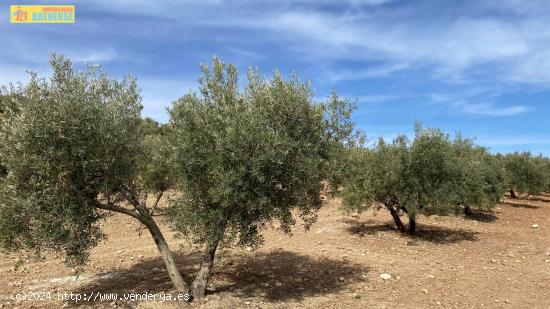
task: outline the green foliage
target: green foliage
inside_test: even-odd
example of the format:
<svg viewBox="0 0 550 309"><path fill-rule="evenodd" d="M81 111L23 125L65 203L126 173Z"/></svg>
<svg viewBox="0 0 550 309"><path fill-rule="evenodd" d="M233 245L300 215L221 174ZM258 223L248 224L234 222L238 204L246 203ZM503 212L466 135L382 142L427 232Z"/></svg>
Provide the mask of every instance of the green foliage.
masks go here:
<svg viewBox="0 0 550 309"><path fill-rule="evenodd" d="M0 89L0 127L6 117L10 116L18 112L17 102L18 97L21 95L14 86L6 87L2 86ZM0 180L7 175L7 168L3 163L2 156L0 150ZM3 143L0 143L0 148L1 148Z"/></svg>
<svg viewBox="0 0 550 309"><path fill-rule="evenodd" d="M405 159L403 174L404 186L401 193L398 197L401 205L405 210L410 218L413 218L423 209L428 212L439 213L446 213L452 210L451 203L453 187L452 180L456 175L458 171L456 163L456 158L453 154L452 147L448 135L437 129L425 129L417 125L415 138L409 150L409 155Z"/></svg>
<svg viewBox="0 0 550 309"><path fill-rule="evenodd" d="M542 169L543 169L545 176L546 174L545 180L546 178L546 185L544 189L544 190L546 193L550 193L550 158L544 158L543 165Z"/></svg>
<svg viewBox="0 0 550 309"><path fill-rule="evenodd" d="M503 159L503 163L506 171L508 188L515 191L524 192L530 194L537 194L544 190L547 185L547 175L543 167L544 158L534 157L530 152L514 153L505 155Z"/></svg>
<svg viewBox="0 0 550 309"><path fill-rule="evenodd" d="M410 233L414 232L414 224L416 216L421 213L430 214L456 214L459 206L471 206L483 209L488 209L494 206L503 192L504 173L496 159L483 148L475 145L472 140L464 139L459 135L453 142L448 135L437 129L427 129L417 125L414 141L410 141L404 136L399 136L389 145L381 139L370 149L357 147L349 151L349 157L355 169L345 178L343 194L344 207L349 210L362 211L370 207L383 205L391 212L398 227L404 230L396 211L400 210L407 214L412 224Z"/></svg>
<svg viewBox="0 0 550 309"><path fill-rule="evenodd" d="M491 155L486 148L475 145L473 139L465 139L459 134L453 142L454 153L457 157L455 164L457 164L457 175L452 179L453 185L452 195L455 199L454 204L486 210L493 208L499 201L505 190L505 173L503 168L498 159Z"/></svg>
<svg viewBox="0 0 550 309"><path fill-rule="evenodd" d="M143 155L139 170L139 178L144 190L156 193L161 193L175 186L174 177L174 167L172 157L172 150L164 135L158 134L149 134L144 136L142 141Z"/></svg>
<svg viewBox="0 0 550 309"><path fill-rule="evenodd" d="M200 243L216 242L225 236L227 240L235 240L242 245L258 245L261 241L260 228L273 220L278 220L282 230L288 233L295 222L291 211L295 209L308 227L316 218L316 211L321 205L322 182L329 176L335 145L348 138L352 130L349 118L351 111L350 102L341 100L333 95L326 106L313 103L313 92L308 83L301 82L294 76L286 82L277 71L270 80L262 78L256 70L249 70L243 92L239 91L238 76L236 68L215 58L211 68L204 64L200 81L200 94L190 93L175 102L170 112L169 134L175 154L176 169L179 175L182 197L172 204L171 211L175 227L185 235Z"/></svg>
<svg viewBox="0 0 550 309"><path fill-rule="evenodd" d="M392 144L386 144L384 140L380 138L372 149L368 149L357 147L350 150L349 155L353 168L347 176L345 180L342 195L345 207L351 210L362 211L378 203L383 204L389 207L394 206L398 204L398 195L404 184L402 180L404 169L408 155L408 139L404 136L400 136L394 140Z"/></svg>
<svg viewBox="0 0 550 309"><path fill-rule="evenodd" d="M542 178L542 187L541 191L548 192L550 192L550 159L541 155L537 155L539 156L534 157L534 163L537 167L537 169L541 172Z"/></svg>
<svg viewBox="0 0 550 309"><path fill-rule="evenodd" d="M332 197L339 194L339 190L346 176L350 170L354 169L353 163L347 155L348 151L364 144L365 138L362 132L356 130L354 124L351 119L351 115L356 108L356 102L339 98L335 91L332 91L326 103L322 105L324 109L326 131L328 142L328 147L327 180L328 184L325 188L326 193Z"/></svg>
<svg viewBox="0 0 550 309"><path fill-rule="evenodd" d="M134 181L141 152L141 143L139 126L141 105L137 87L133 79L118 81L109 78L96 67L89 67L85 72L76 72L69 60L53 55L50 62L53 72L49 80L39 78L32 73L29 84L12 90L13 103L8 116L4 117L0 131L0 139L3 145L0 149L0 155L8 171L0 192L0 247L11 250L30 249L37 251L48 249L64 252L69 263L82 263L86 258L88 249L96 244L102 237L97 222L100 216L96 207L102 198L111 202L122 199L117 194L123 187L131 185Z"/></svg>
<svg viewBox="0 0 550 309"><path fill-rule="evenodd" d="M151 118L147 117L146 117L142 119L140 127L143 135L145 136L152 135L163 135L164 133L164 125L158 124L160 123Z"/></svg>

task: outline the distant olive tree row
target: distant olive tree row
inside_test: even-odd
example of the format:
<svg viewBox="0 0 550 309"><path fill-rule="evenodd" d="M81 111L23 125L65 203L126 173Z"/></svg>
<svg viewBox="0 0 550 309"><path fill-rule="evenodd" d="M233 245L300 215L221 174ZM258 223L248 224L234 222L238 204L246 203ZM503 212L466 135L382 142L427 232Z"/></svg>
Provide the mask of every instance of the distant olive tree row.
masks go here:
<svg viewBox="0 0 550 309"><path fill-rule="evenodd" d="M459 134L453 139L439 129L425 128L417 123L414 138L410 140L405 136L399 136L389 144L382 139L378 140L373 147L356 147L349 150L348 161L349 171L343 184L342 194L344 207L351 211L363 211L372 207L387 209L392 216L398 229L413 235L416 230L416 220L419 214L455 214L464 213L470 216L472 208L487 210L495 207L505 192L510 192L511 198L516 198L517 191L529 194L537 194L545 190L550 191L550 159L540 156L532 156L529 152L492 155L487 148L475 144L473 139L464 138ZM400 219L403 212L408 218L408 228Z"/></svg>
<svg viewBox="0 0 550 309"><path fill-rule="evenodd" d="M169 109L169 122L162 125L151 119L141 117L142 104L136 81L129 77L122 80L112 79L95 65L79 72L65 57L53 55L50 61L53 73L48 79L31 74L28 84L1 88L0 97L0 248L9 251L29 250L38 254L47 251L64 253L67 264L76 265L87 262L89 251L105 238L98 221L109 213L119 213L133 218L149 231L176 290L199 298L204 296L219 245L258 246L263 242L261 230L275 219L283 232L290 233L297 213L307 229L315 222L317 212L323 203L322 194L341 195L346 209L364 210L370 207L384 207L390 212L399 230L415 233L418 214L454 214L493 207L507 190L514 198L517 192L533 194L550 189L550 160L525 153L492 156L487 149L459 135L452 139L441 131L417 125L414 140L401 135L389 144L380 138L373 147L366 147L362 135L358 134L351 119L355 104L332 93L325 102L315 102L310 84L299 80L294 74L287 81L276 71L270 78L262 77L256 69L249 69L244 85L239 84L237 68L214 57L211 66L202 65L199 92L191 92L175 101ZM195 279L181 274L157 221L161 217L177 232L204 249L201 264ZM166 207L158 207L163 195L170 188L177 192ZM403 213L409 218L407 229L400 218Z"/></svg>

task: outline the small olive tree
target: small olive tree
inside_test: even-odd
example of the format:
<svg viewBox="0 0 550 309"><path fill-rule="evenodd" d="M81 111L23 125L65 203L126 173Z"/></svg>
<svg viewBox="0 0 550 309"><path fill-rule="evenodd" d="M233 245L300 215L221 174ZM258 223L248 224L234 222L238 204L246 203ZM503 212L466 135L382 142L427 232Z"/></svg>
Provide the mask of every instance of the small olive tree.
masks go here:
<svg viewBox="0 0 550 309"><path fill-rule="evenodd" d="M76 72L69 60L53 55L50 61L53 73L49 80L38 78L34 73L27 85L14 88L7 94L12 99L3 116L0 131L0 156L7 169L7 174L0 184L0 247L6 250L30 249L34 251L52 250L64 253L68 264L80 264L86 261L89 249L97 244L104 236L100 231L98 221L107 211L127 215L139 221L149 230L159 250L174 286L179 291L188 293L189 289L179 272L166 242L152 215L162 193L170 184L170 177L166 176L170 169L163 160L167 147L163 147L158 135L145 133L143 121L140 117L141 106L139 93L135 81L130 78L119 81L109 78L96 67L90 67L84 72ZM148 193L157 193L155 202L148 206L147 197Z"/></svg>
<svg viewBox="0 0 550 309"><path fill-rule="evenodd" d="M532 154L529 152L515 152L504 156L502 160L506 171L507 179L507 185L512 198L517 198L516 192L522 192L530 194L537 194L545 189L546 181L546 176L545 172L536 161Z"/></svg>
<svg viewBox="0 0 550 309"><path fill-rule="evenodd" d="M294 76L289 80L285 80L276 71L271 79L262 78L257 70L249 69L244 90L240 92L237 69L231 64L226 64L214 57L211 67L203 64L200 82L200 93L190 93L176 101L171 109L168 129L172 147L175 151L175 169L179 176L179 190L182 195L171 204L170 216L176 229L196 243L204 246L204 253L199 273L191 286L194 298L204 296L218 246L222 243L256 247L262 242L261 229L273 220L277 220L281 230L288 233L295 222L293 210L299 215L307 228L315 221L317 211L321 205L322 182L334 176L331 166L336 166L335 160L350 137L353 130L349 121L352 108L351 102L340 99L333 93L326 104L316 104L313 100L313 93L308 83L301 82Z"/></svg>

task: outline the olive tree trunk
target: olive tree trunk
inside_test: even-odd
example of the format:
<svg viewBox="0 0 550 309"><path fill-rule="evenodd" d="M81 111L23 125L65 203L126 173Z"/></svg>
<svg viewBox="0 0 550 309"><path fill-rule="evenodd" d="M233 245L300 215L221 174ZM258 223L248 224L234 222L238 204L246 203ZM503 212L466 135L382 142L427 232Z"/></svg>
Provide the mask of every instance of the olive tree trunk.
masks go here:
<svg viewBox="0 0 550 309"><path fill-rule="evenodd" d="M511 197L511 198L516 199L517 199L517 197L513 189L511 189L509 190Z"/></svg>
<svg viewBox="0 0 550 309"><path fill-rule="evenodd" d="M400 232L405 232L405 227L401 220L397 211L393 206L389 206L386 208L388 208L391 214L396 225Z"/></svg>
<svg viewBox="0 0 550 309"><path fill-rule="evenodd" d="M409 223L407 233L411 235L414 235L416 232L416 219L413 217L409 217Z"/></svg>
<svg viewBox="0 0 550 309"><path fill-rule="evenodd" d="M215 254L218 246L219 240L216 240L209 244L208 244L202 257L201 265L198 273L192 285L192 293L193 297L198 298L203 298L206 294L206 292L208 281L211 275L211 271L214 263Z"/></svg>
<svg viewBox="0 0 550 309"><path fill-rule="evenodd" d="M142 213L140 221L146 226L150 233L160 253L164 263L167 271L174 286L177 291L181 293L190 294L190 289L188 284L184 280L175 263L174 259L166 241L163 235L158 226L154 220L150 215Z"/></svg>
<svg viewBox="0 0 550 309"><path fill-rule="evenodd" d="M134 207L137 212L130 209L109 203L104 204L100 203L97 203L96 207L100 209L111 211L127 215L136 219L143 224L144 224L150 233L160 253L165 265L166 269L175 288L178 292L190 295L190 290L189 286L183 278L176 265L168 245L160 229L151 215L139 202L134 196L128 195L127 199Z"/></svg>
<svg viewBox="0 0 550 309"><path fill-rule="evenodd" d="M472 214L472 213L471 209L469 205L464 205L464 215L467 216L471 216Z"/></svg>

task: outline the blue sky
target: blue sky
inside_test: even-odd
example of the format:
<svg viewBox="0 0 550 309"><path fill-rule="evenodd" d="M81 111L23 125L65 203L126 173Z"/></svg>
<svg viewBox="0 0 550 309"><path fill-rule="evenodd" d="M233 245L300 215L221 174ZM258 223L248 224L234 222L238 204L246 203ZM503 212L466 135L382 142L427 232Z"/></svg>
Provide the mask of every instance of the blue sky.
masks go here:
<svg viewBox="0 0 550 309"><path fill-rule="evenodd" d="M82 1L39 1L3 2L0 6L0 28L2 47L0 51L0 84L26 80L25 70L30 69L48 75L47 59L52 51L67 55L78 65L100 63L113 76L134 75L142 90L144 115L164 122L167 118L165 109L174 99L197 87L200 63L209 62L213 54L236 64L242 74L252 64L268 76L276 67L287 76L294 70L302 80L311 80L317 98L323 99L334 88L340 95L358 99L358 110L353 118L371 140L380 135L390 139L400 133L411 134L415 120L451 133L461 130L465 136L476 136L479 143L489 146L494 153L527 149L550 156L550 2L545 0L474 0L470 1L356 0L235 1L213 0L192 1L104 0ZM76 24L9 24L9 4L53 4L76 4Z"/></svg>

